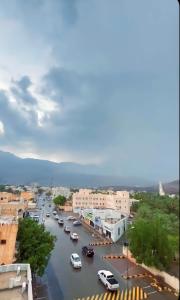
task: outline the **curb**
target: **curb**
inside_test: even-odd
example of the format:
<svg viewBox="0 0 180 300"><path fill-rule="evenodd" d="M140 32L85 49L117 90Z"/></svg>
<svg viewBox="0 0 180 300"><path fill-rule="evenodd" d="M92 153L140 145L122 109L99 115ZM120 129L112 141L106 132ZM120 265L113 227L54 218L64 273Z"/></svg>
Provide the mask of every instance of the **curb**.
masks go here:
<svg viewBox="0 0 180 300"><path fill-rule="evenodd" d="M112 242L95 242L93 243L89 243L90 246L97 246L110 245L114 243Z"/></svg>
<svg viewBox="0 0 180 300"><path fill-rule="evenodd" d="M139 278L148 277L150 276L146 273L141 273L139 274L131 275L125 276L127 275L122 275L123 278L126 279Z"/></svg>
<svg viewBox="0 0 180 300"><path fill-rule="evenodd" d="M123 255L106 255L101 257L104 259L123 259L126 257Z"/></svg>

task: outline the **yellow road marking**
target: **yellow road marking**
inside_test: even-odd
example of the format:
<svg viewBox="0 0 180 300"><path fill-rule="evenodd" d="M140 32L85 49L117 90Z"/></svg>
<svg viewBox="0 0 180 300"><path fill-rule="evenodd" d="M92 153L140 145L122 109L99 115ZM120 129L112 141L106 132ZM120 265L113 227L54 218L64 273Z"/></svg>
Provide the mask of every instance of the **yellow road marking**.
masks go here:
<svg viewBox="0 0 180 300"><path fill-rule="evenodd" d="M94 300L98 300L99 296L99 294L96 295Z"/></svg>
<svg viewBox="0 0 180 300"><path fill-rule="evenodd" d="M134 286L132 289L132 300L136 300L135 299L136 288Z"/></svg>
<svg viewBox="0 0 180 300"><path fill-rule="evenodd" d="M104 296L103 300L106 300L107 298L108 293L105 293Z"/></svg>
<svg viewBox="0 0 180 300"><path fill-rule="evenodd" d="M128 300L131 300L132 289L131 288L128 292Z"/></svg>
<svg viewBox="0 0 180 300"><path fill-rule="evenodd" d="M148 293L144 292L144 299L147 299L147 294Z"/></svg>
<svg viewBox="0 0 180 300"><path fill-rule="evenodd" d="M143 291L141 287L140 292L140 300L143 300Z"/></svg>
<svg viewBox="0 0 180 300"><path fill-rule="evenodd" d="M109 291L109 293L107 299L108 300L110 300L112 295Z"/></svg>
<svg viewBox="0 0 180 300"><path fill-rule="evenodd" d="M123 300L124 296L124 290L122 290L120 300Z"/></svg>
<svg viewBox="0 0 180 300"><path fill-rule="evenodd" d="M127 300L127 296L128 292L126 288L124 295L124 299L122 300Z"/></svg>
<svg viewBox="0 0 180 300"><path fill-rule="evenodd" d="M105 294L101 294L99 300L102 300L104 295Z"/></svg>
<svg viewBox="0 0 180 300"><path fill-rule="evenodd" d="M136 289L136 300L139 300L139 286L137 286Z"/></svg>
<svg viewBox="0 0 180 300"><path fill-rule="evenodd" d="M119 292L117 292L115 300L119 300L120 294L120 290L117 291Z"/></svg>
<svg viewBox="0 0 180 300"><path fill-rule="evenodd" d="M112 295L111 300L115 300L115 297L117 293L114 292Z"/></svg>
<svg viewBox="0 0 180 300"><path fill-rule="evenodd" d="M95 298L94 294L93 297L92 295L90 299L93 300L94 300L94 296Z"/></svg>

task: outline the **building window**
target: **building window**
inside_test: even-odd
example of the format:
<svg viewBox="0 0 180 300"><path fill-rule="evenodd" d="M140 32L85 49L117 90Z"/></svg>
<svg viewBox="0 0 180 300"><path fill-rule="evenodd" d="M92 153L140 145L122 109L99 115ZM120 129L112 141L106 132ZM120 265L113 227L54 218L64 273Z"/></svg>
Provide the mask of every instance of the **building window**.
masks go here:
<svg viewBox="0 0 180 300"><path fill-rule="evenodd" d="M120 235L120 226L118 229L118 235Z"/></svg>
<svg viewBox="0 0 180 300"><path fill-rule="evenodd" d="M6 244L6 239L5 241L4 239L0 241L0 244Z"/></svg>

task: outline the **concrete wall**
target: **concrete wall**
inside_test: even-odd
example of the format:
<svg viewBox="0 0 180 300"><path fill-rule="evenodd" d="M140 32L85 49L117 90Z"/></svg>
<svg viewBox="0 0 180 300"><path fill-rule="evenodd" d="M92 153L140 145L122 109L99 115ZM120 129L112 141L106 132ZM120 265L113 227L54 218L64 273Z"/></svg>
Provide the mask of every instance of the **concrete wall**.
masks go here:
<svg viewBox="0 0 180 300"><path fill-rule="evenodd" d="M30 266L29 264L9 264L1 266L0 267L0 273L12 272L16 272L18 269L19 266L21 271L26 271L27 273L28 289L28 300L33 300L32 285L32 278Z"/></svg>
<svg viewBox="0 0 180 300"><path fill-rule="evenodd" d="M144 264L138 264L141 266L145 269L151 273L156 276L160 276L164 279L165 283L166 283L177 291L179 292L179 287L180 283L179 279L174 276L171 275L166 272L162 271L159 270L153 267L149 267ZM129 260L135 263L136 263L136 259L134 258L133 257L131 252L126 248L128 247L123 247L123 254L128 257Z"/></svg>

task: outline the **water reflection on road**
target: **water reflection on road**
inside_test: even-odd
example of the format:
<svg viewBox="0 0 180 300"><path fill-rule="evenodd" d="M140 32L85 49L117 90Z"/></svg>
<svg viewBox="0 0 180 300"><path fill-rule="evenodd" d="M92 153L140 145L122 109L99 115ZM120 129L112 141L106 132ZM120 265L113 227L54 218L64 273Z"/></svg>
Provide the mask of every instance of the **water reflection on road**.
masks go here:
<svg viewBox="0 0 180 300"><path fill-rule="evenodd" d="M59 226L53 217L47 218L45 222L46 227L52 234L56 235L57 239L55 249L54 249L45 273L42 280L48 284L49 296L50 300L71 300L75 298L87 296L97 293L101 293L105 291L105 289L101 282L98 281L97 276L98 269L106 269L110 270L119 277L116 271L110 263L102 259L102 255L109 253L121 253L121 245L111 245L103 247L94 247L95 255L92 259L81 254L82 247L89 244L93 239L90 233L82 226L75 227L72 225L72 221L66 221L67 214L63 213L60 215L66 220L64 225L70 225L73 232L76 232L79 236L79 242L74 242L70 239L70 235L64 232L63 227ZM78 270L75 270L70 263L70 255L74 252L78 253L82 261L82 269ZM124 282L122 279L121 287L126 287Z"/></svg>

